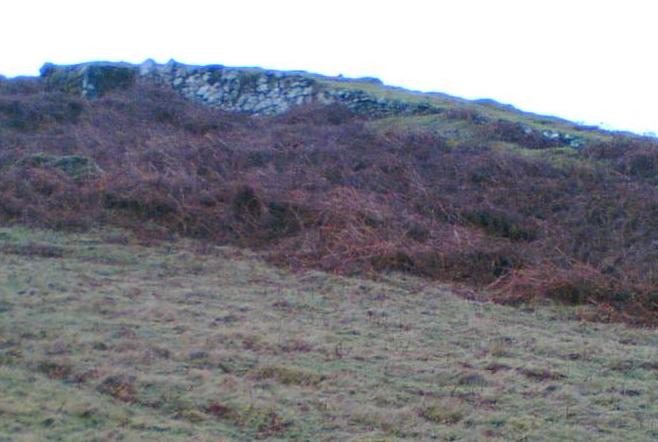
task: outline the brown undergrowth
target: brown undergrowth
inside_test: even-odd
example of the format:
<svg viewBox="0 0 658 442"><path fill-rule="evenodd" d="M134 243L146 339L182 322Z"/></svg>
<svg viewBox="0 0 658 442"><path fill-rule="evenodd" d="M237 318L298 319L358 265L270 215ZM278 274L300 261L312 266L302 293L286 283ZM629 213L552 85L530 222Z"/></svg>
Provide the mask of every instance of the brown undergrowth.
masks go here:
<svg viewBox="0 0 658 442"><path fill-rule="evenodd" d="M425 131L373 131L364 120L339 107L303 107L273 118L254 118L207 109L183 100L172 92L144 85L90 102L68 95L44 92L37 80L0 84L0 221L78 230L105 223L130 228L146 238L164 238L178 234L260 249L271 261L292 268L315 268L343 274L372 274L394 270L487 289L498 302L517 302L546 298L574 304L592 304L601 307L600 319L655 324L658 311L658 198L656 187L658 148L654 142L621 136L609 143L589 146L577 154L581 160L559 164L547 160L490 148L493 140L512 140L519 149L550 149L554 146L518 135L516 125L490 122L479 140L446 139ZM482 125L466 114L464 122Z"/></svg>

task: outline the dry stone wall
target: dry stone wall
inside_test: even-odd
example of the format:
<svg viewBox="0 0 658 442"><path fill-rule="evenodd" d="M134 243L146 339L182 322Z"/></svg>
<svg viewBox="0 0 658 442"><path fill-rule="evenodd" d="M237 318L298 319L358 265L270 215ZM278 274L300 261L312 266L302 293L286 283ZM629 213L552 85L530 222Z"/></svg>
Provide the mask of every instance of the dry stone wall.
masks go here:
<svg viewBox="0 0 658 442"><path fill-rule="evenodd" d="M342 87L332 87L322 80L343 81L339 78L325 77L299 72L287 72L250 68L235 68L218 65L192 66L171 61L166 64L158 64L150 60L138 65L103 62L64 66L48 64L42 68L41 74L49 88L79 93L88 98L97 98L113 89L128 87L136 81L150 81L168 85L187 98L223 110L260 115L274 115L282 113L294 106L313 103L332 104L342 104L359 114L374 116L427 114L442 112L441 108L423 103L413 103L379 97L358 88ZM366 82L378 82L373 79L362 79Z"/></svg>

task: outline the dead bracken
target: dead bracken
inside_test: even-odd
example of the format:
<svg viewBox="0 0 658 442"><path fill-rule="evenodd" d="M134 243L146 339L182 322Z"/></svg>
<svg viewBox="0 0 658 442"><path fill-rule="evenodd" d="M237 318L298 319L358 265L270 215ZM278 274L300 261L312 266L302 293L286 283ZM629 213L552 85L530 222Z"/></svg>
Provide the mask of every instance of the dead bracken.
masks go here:
<svg viewBox="0 0 658 442"><path fill-rule="evenodd" d="M255 249L272 262L285 267L365 275L397 271L485 290L483 297L508 304L543 299L594 307L583 319L653 324L658 316L655 245L658 240L658 142L645 138L590 131L548 119L537 120L508 108L506 118L488 116L492 106L444 101L449 112L435 112L421 128L413 114L381 116L334 105L307 104L273 116L257 118L208 108L184 99L171 89L143 81L131 81L90 101L45 85L41 78L0 82L0 140L12 140L0 146L0 222L83 230L100 224L132 229L144 242L180 234L216 244L233 244ZM58 257L67 251L35 244L12 245L6 252ZM376 93L377 84L357 83L369 86L369 94ZM459 122L461 131L443 130ZM75 140L64 134L75 131Z"/></svg>

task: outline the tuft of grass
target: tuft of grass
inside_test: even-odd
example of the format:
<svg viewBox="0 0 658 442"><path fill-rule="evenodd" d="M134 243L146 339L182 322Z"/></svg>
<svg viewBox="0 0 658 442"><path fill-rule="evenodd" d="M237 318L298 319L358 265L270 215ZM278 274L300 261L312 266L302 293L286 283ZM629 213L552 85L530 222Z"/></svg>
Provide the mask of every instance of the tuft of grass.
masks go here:
<svg viewBox="0 0 658 442"><path fill-rule="evenodd" d="M97 389L100 393L109 395L118 400L124 402L134 402L136 399L136 393L135 380L134 376L124 375L112 375L103 380L98 386Z"/></svg>
<svg viewBox="0 0 658 442"><path fill-rule="evenodd" d="M325 377L313 371L290 367L282 366L266 366L257 370L255 377L259 379L275 379L276 381L286 385L316 386L325 379Z"/></svg>
<svg viewBox="0 0 658 442"><path fill-rule="evenodd" d="M467 411L462 401L455 399L444 399L442 400L435 401L423 407L419 412L420 416L433 423L445 425L453 425L459 423L467 415Z"/></svg>

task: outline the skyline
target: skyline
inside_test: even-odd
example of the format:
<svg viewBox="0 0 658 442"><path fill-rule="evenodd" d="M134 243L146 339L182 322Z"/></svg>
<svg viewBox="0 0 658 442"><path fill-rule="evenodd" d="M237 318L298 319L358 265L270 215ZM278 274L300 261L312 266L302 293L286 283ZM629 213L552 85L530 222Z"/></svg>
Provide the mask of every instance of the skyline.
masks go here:
<svg viewBox="0 0 658 442"><path fill-rule="evenodd" d="M0 32L1 40L15 43L0 47L0 75L37 75L42 63L68 64L101 60L139 63L150 57L161 64L173 59L186 64L222 64L228 66L253 66L281 70L302 70L333 76L341 74L347 77L377 77L388 85L426 92L440 92L469 99L488 98L512 105L524 111L560 117L613 130L626 130L638 133L658 132L658 118L654 117L653 104L658 101L657 62L651 57L653 41L658 41L658 30L652 25L653 7L649 1L629 0L622 7L616 2L583 0L576 5L563 0L529 3L516 0L446 2L407 1L403 7L369 1L355 2L337 0L328 7L317 1L315 10L307 2L289 0L273 3L255 1L245 4L189 0L185 5L171 1L132 3L120 0L95 12L92 2L65 0L53 5L43 1L28 0L7 6Z"/></svg>

